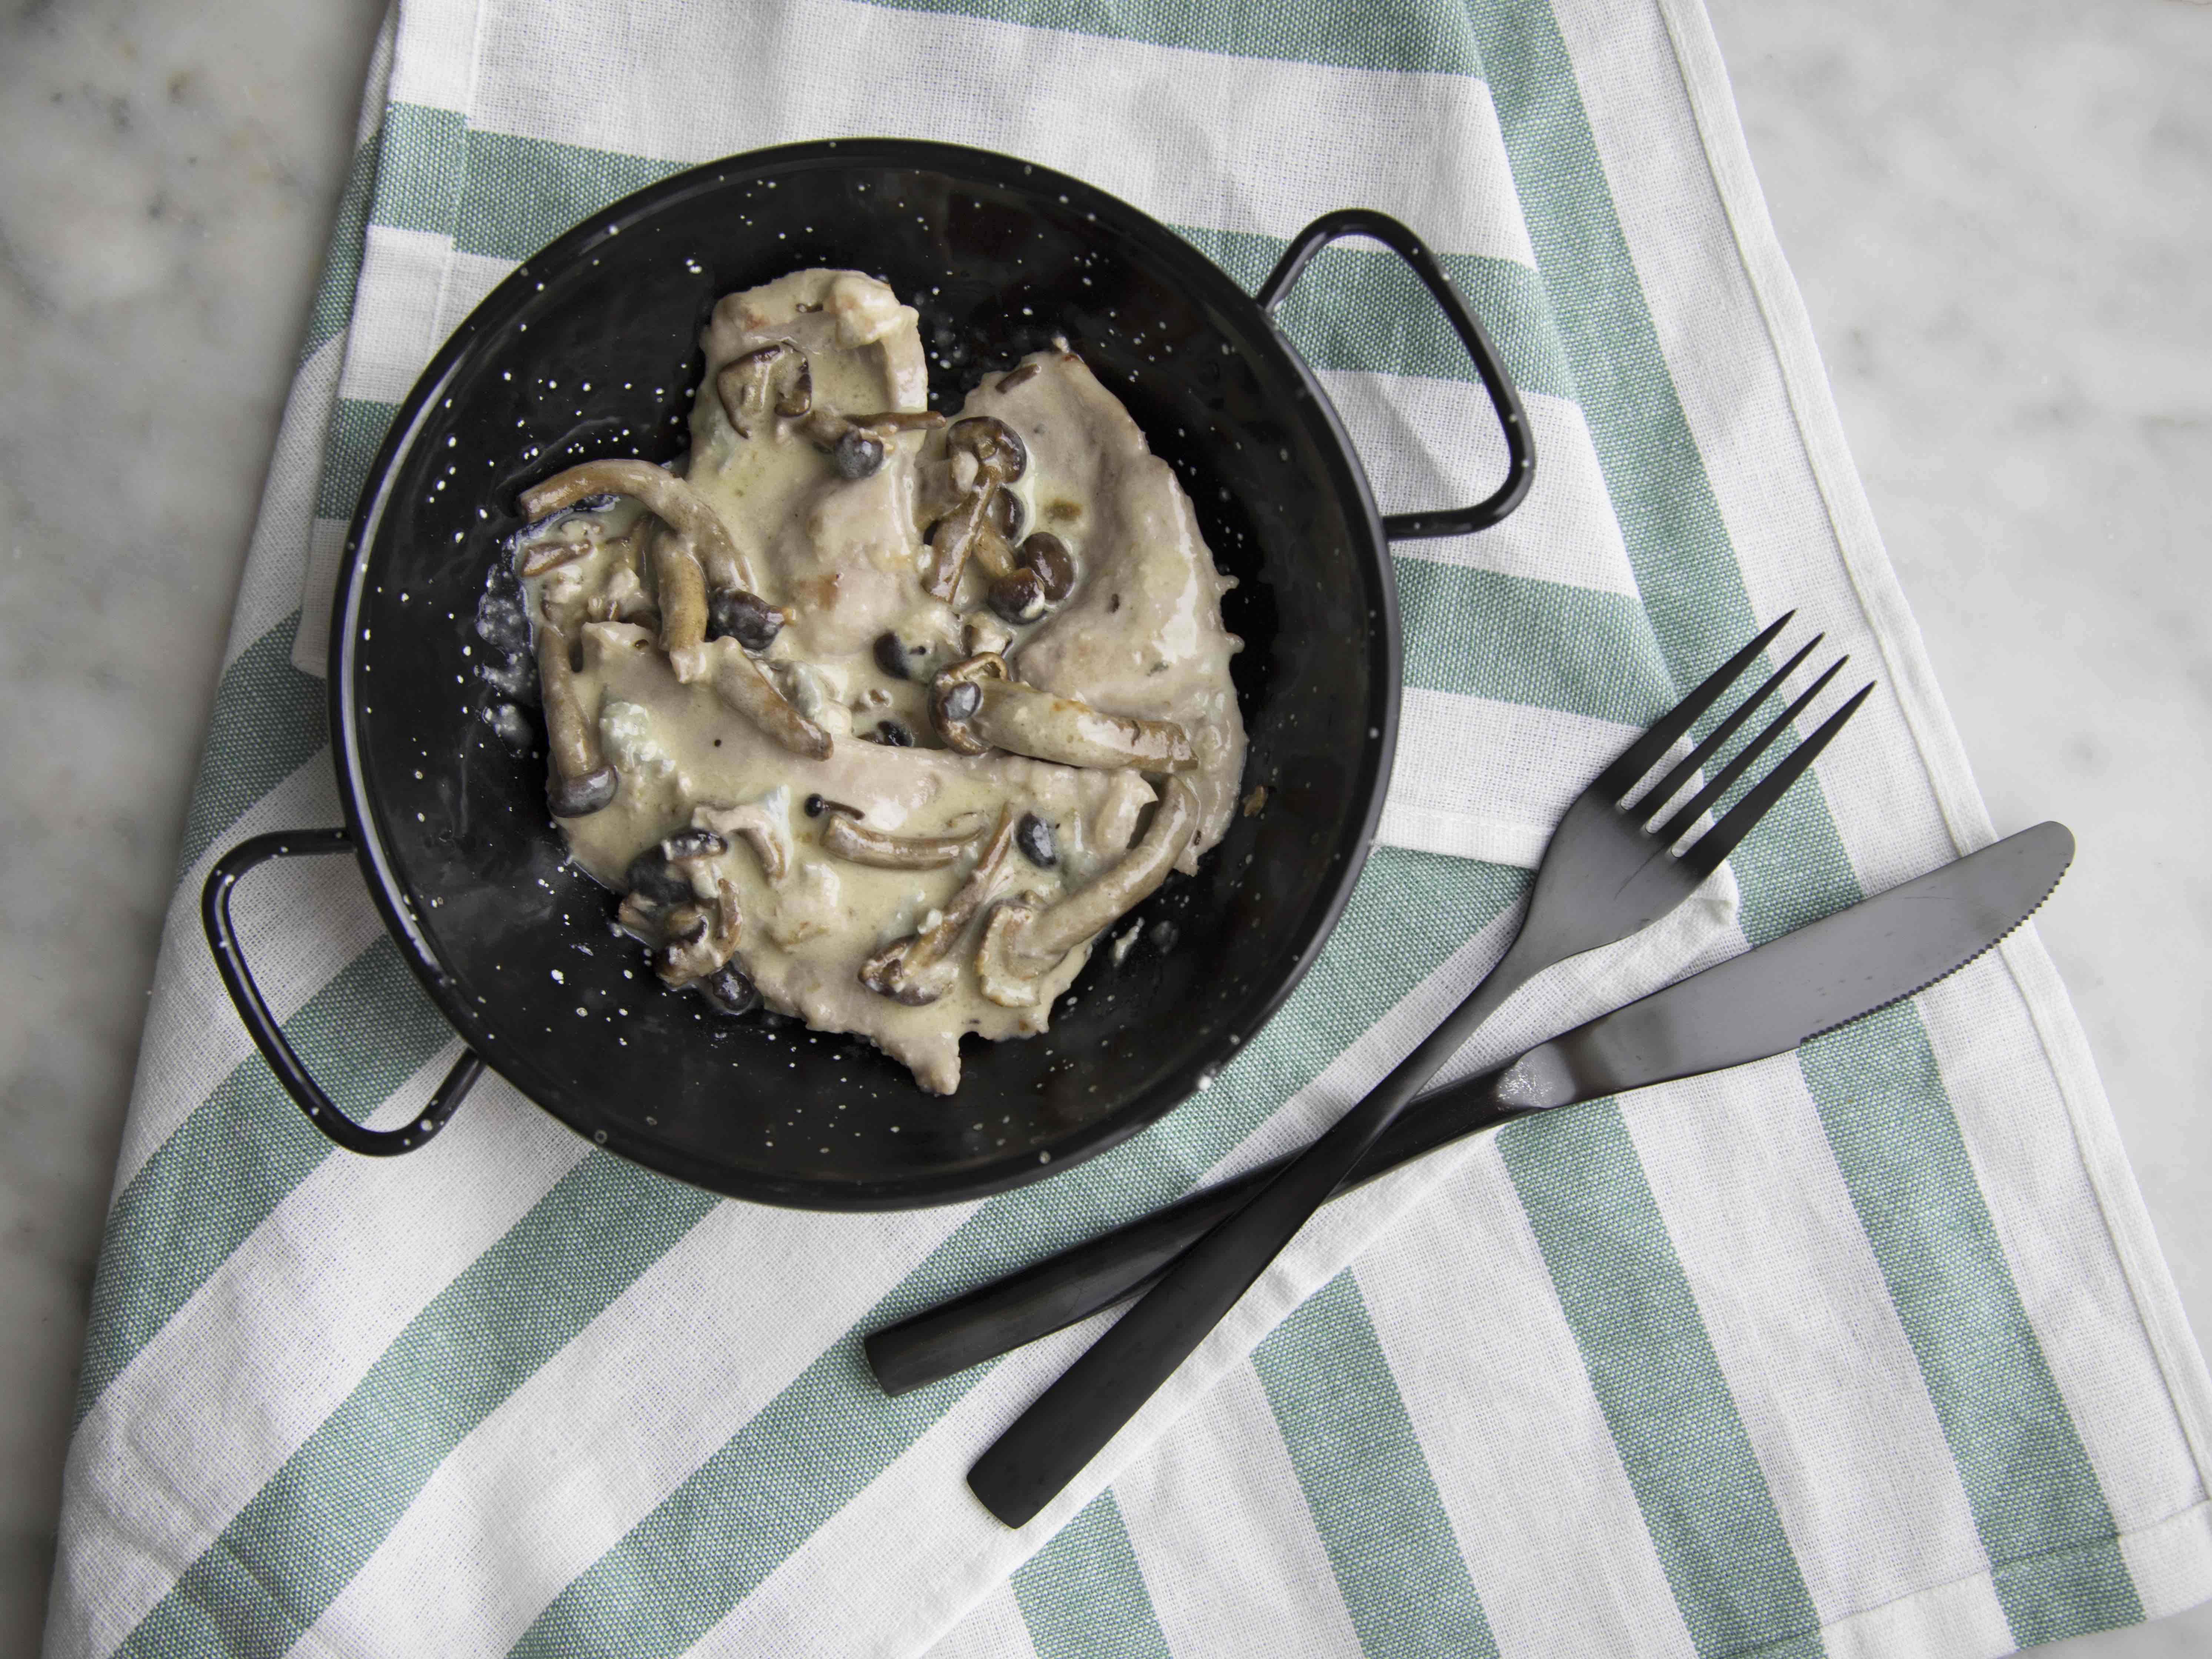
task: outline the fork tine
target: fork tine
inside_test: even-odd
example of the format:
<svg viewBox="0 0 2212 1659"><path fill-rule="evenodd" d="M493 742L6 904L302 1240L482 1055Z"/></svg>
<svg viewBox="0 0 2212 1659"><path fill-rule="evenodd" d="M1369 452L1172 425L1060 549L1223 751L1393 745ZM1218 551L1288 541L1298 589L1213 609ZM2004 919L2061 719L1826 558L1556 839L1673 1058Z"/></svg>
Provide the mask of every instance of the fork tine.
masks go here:
<svg viewBox="0 0 2212 1659"><path fill-rule="evenodd" d="M1700 792L1654 835L1662 846L1671 847L1694 824L1698 815L1723 796L1766 749L1772 744L1849 659L1848 653L1829 666L1813 684L1725 765Z"/></svg>
<svg viewBox="0 0 2212 1659"><path fill-rule="evenodd" d="M1757 657L1795 616L1794 610L1786 612L1681 700L1603 771L1591 787L1616 804Z"/></svg>
<svg viewBox="0 0 2212 1659"><path fill-rule="evenodd" d="M1751 715L1824 639L1825 634L1817 634L1713 731L1711 734L1674 768L1638 805L1638 817L1646 820L1662 808L1688 780Z"/></svg>
<svg viewBox="0 0 2212 1659"><path fill-rule="evenodd" d="M1813 762L1855 713L1875 686L1870 682L1856 692L1752 790L1683 856L1682 863L1702 878L1710 874Z"/></svg>

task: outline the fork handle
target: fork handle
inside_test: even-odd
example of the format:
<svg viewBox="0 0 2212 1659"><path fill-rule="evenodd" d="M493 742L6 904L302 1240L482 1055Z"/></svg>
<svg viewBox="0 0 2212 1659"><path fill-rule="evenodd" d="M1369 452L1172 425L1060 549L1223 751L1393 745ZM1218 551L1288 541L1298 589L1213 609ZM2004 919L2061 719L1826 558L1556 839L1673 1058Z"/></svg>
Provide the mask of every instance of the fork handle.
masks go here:
<svg viewBox="0 0 2212 1659"><path fill-rule="evenodd" d="M928 1385L1065 1328L1149 1287L1174 1259L1245 1203L1297 1156L1287 1155L1234 1177L1194 1192L1182 1200L869 1334L863 1344L866 1361L883 1391L894 1396ZM1525 1114L1498 1104L1492 1091L1500 1073L1494 1072L1419 1096L1376 1143L1339 1188L1339 1195L1465 1136Z"/></svg>
<svg viewBox="0 0 2212 1659"><path fill-rule="evenodd" d="M1548 961L1519 935L1488 977L1368 1095L1237 1209L1167 1266L1154 1287L1047 1389L970 1468L968 1483L988 1508L1008 1526L1020 1527L1035 1516L1117 1433L1220 1321L1300 1228L1366 1158L1413 1097L1480 1022Z"/></svg>

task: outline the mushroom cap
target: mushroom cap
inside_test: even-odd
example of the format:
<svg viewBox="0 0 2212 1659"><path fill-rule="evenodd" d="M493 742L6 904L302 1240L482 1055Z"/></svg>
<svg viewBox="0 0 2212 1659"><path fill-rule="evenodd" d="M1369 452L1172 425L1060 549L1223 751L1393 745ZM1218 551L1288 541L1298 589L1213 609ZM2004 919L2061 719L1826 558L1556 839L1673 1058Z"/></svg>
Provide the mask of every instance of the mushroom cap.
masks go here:
<svg viewBox="0 0 2212 1659"><path fill-rule="evenodd" d="M708 598L706 638L734 637L744 650L757 655L767 652L787 619L785 612L743 588L718 589Z"/></svg>
<svg viewBox="0 0 2212 1659"><path fill-rule="evenodd" d="M840 478L854 482L868 477L882 468L888 452L884 440L863 427L851 427L837 438L832 448L832 463Z"/></svg>
<svg viewBox="0 0 2212 1659"><path fill-rule="evenodd" d="M1020 568L994 582L988 592L988 603L994 612L1010 624L1024 625L1041 618L1048 607L1048 596L1044 582L1036 569Z"/></svg>
<svg viewBox="0 0 2212 1659"><path fill-rule="evenodd" d="M549 775L547 789L548 805L556 817L570 818L589 816L611 805L617 792L620 779L614 766L605 764L575 779L563 778L556 772Z"/></svg>
<svg viewBox="0 0 2212 1659"><path fill-rule="evenodd" d="M748 394L765 401L773 392L775 413L793 418L809 414L813 408L811 364L794 340L784 339L755 349L731 361L717 372L714 386L726 414L742 437L751 435L744 414Z"/></svg>
<svg viewBox="0 0 2212 1659"><path fill-rule="evenodd" d="M752 979L732 958L695 982L696 989L702 999L718 1012L726 1016L739 1016L762 1006L763 998Z"/></svg>
<svg viewBox="0 0 2212 1659"><path fill-rule="evenodd" d="M907 936L893 942L866 961L859 972L860 981L869 989L908 1006L921 1006L939 1000L957 982L957 963L948 955L916 967L912 959L914 948L921 942L917 936Z"/></svg>
<svg viewBox="0 0 2212 1659"><path fill-rule="evenodd" d="M1031 533L1021 543L1016 556L1018 565L1036 575L1047 605L1057 605L1069 597L1075 585L1076 569L1073 556L1062 539L1048 532L1041 531Z"/></svg>
<svg viewBox="0 0 2212 1659"><path fill-rule="evenodd" d="M1029 459L1026 445L1014 428L991 416L973 416L953 422L945 431L948 452L973 455L982 471L1000 484L1018 480L1026 472Z"/></svg>
<svg viewBox="0 0 2212 1659"><path fill-rule="evenodd" d="M985 679L1008 679L1011 675L1003 657L995 652L978 653L949 665L933 678L930 700L931 724L948 746L960 753L973 756L985 753L989 746L968 724L982 704L979 682Z"/></svg>
<svg viewBox="0 0 2212 1659"><path fill-rule="evenodd" d="M629 866L624 877L630 892L659 905L688 901L693 892L687 877L672 869L668 857L658 842L640 852Z"/></svg>

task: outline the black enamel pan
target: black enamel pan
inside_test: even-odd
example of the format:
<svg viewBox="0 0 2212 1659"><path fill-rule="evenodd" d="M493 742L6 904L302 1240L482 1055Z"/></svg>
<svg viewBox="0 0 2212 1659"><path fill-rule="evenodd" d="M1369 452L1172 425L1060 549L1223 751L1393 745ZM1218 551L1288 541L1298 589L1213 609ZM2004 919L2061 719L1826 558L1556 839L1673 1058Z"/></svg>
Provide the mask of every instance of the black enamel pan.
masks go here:
<svg viewBox="0 0 2212 1659"><path fill-rule="evenodd" d="M1160 222L1076 179L992 153L910 141L854 140L765 149L684 172L592 216L520 266L458 329L395 416L350 526L331 619L329 696L343 829L263 836L231 848L208 879L203 915L223 979L268 1062L318 1130L356 1153L408 1152L434 1136L487 1064L579 1133L661 1173L737 1198L820 1208L896 1207L970 1200L1054 1172L1131 1136L1190 1095L1257 1033L1319 953L1369 853L1391 768L1401 676L1389 539L1465 533L1498 521L1525 495L1534 463L1524 416L1490 344L1425 248L1396 221L1355 210L1328 215L1303 232L1255 296ZM1140 911L1148 926L1123 963L1097 955L1041 1039L964 1046L959 1094L933 1098L867 1044L757 1015L730 1020L653 983L639 949L610 933L613 898L567 864L544 805L544 758L501 739L501 659L471 625L527 483L587 457L677 455L701 361L696 336L715 297L808 264L872 271L921 308L937 397L955 406L978 376L1064 334L1181 474L1221 567L1239 578L1225 620L1247 642L1236 677L1251 747L1245 786L1267 785L1267 810L1238 818L1194 878L1173 878ZM1339 416L1270 316L1317 250L1350 234L1383 242L1411 266L1470 354L1507 438L1506 481L1476 507L1382 516ZM422 1115L397 1131L350 1121L305 1072L246 972L228 914L236 880L268 858L352 851L395 943L466 1051Z"/></svg>

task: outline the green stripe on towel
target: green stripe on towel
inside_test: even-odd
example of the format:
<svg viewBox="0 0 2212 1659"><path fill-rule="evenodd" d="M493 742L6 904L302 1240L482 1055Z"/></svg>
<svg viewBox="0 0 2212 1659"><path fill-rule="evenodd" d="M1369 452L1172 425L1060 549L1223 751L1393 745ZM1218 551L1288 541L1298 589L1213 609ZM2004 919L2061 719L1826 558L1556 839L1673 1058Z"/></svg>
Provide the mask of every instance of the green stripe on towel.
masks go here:
<svg viewBox="0 0 2212 1659"><path fill-rule="evenodd" d="M1170 1650L1159 1625L1121 1513L1110 1490L1103 1492L1011 1576L1012 1589L1038 1659L1170 1659Z"/></svg>
<svg viewBox="0 0 2212 1659"><path fill-rule="evenodd" d="M1107 0L1002 0L982 5L969 0L872 0L890 9L968 17L1221 54L1368 70L1479 75L1480 65L1461 14L1418 0L1311 0L1294 7L1249 0L1208 5L1202 0L1161 0L1151 4L1118 4Z"/></svg>
<svg viewBox="0 0 2212 1659"><path fill-rule="evenodd" d="M327 746L326 685L293 666L292 653L301 616L296 611L252 642L225 669L217 686L209 738L194 787L179 856L179 878L190 872L214 843L272 789Z"/></svg>
<svg viewBox="0 0 2212 1659"><path fill-rule="evenodd" d="M381 126L356 148L351 159L298 360L302 365L323 345L345 330L351 316L363 255L364 241L380 153Z"/></svg>
<svg viewBox="0 0 2212 1659"><path fill-rule="evenodd" d="M1664 360L1553 16L1540 0L1504 0L1472 11L1536 256L1641 592L1678 686L1691 684L1755 628L1738 563ZM1814 776L1805 778L1730 858L1742 893L1741 926L1755 944L1856 899L1862 893ZM1984 1340L1954 1322L1937 1322L1913 1334L1923 1372L1962 1474L1984 1462L2009 1468L2025 1437L2040 1444L2079 1443L2062 1400L2032 1382L2042 1358L1995 1378L1990 1408L1969 1419L1941 1413L1946 1374L1973 1371ZM2069 1483L2030 1528L1994 1528L1977 1508L1983 1544L2000 1575L2022 1548L2036 1561L2112 1523L2094 1480ZM1835 1116L1824 1109L1832 1145L1878 1260L1908 1261L1929 1247L1885 1195L1890 1174L1856 1137L1835 1133ZM1922 1196L1945 1213L1981 1216L1984 1226L1943 1240L1941 1254L1954 1272L2017 1297L1970 1170L1953 1166ZM1894 1119L1917 1138L1957 1139L1957 1122L1932 1061L1890 1099ZM1883 1038L1865 1024L1827 1040L1868 1065L1879 1066ZM2071 1616L2061 1602L2012 1615L2016 1633ZM1926 1047L1916 1012L1896 1011ZM2021 1597L2049 1581L2029 1576L2018 1587ZM2015 1337L2031 1349L2036 1340L2023 1320Z"/></svg>
<svg viewBox="0 0 2212 1659"><path fill-rule="evenodd" d="M80 1424L108 1385L289 1192L335 1149L301 1116L257 1051L241 1061L155 1152L118 1196L106 1222L75 1416ZM347 1113L365 1119L453 1038L452 1030L428 1004L388 939L380 939L301 1006L283 1028L312 1072ZM373 1046L359 1042L364 1030L379 1035Z"/></svg>
<svg viewBox="0 0 2212 1659"><path fill-rule="evenodd" d="M434 1472L469 1431L591 1322L720 1200L603 1153L591 1152L408 1324L347 1399L284 1463L133 1632L119 1652L128 1659L217 1650L240 1659L280 1659L362 1566Z"/></svg>
<svg viewBox="0 0 2212 1659"><path fill-rule="evenodd" d="M2116 1526L2008 1272L1954 1118L1923 1107L1941 1082L1923 1027L1909 1006L1900 1005L1804 1047L1798 1060L1954 1454L2014 1638L2023 1647L2142 1620L2144 1615L2115 1540Z"/></svg>
<svg viewBox="0 0 2212 1659"><path fill-rule="evenodd" d="M1502 1130L1498 1140L1684 1620L1702 1659L1746 1652L1820 1654L1819 1621L1686 1276L1617 1108L1594 1104Z"/></svg>
<svg viewBox="0 0 2212 1659"><path fill-rule="evenodd" d="M398 404L341 397L333 404L314 509L315 518L348 523L352 520L370 468L398 411Z"/></svg>
<svg viewBox="0 0 2212 1659"><path fill-rule="evenodd" d="M547 1659L583 1652L621 1652L634 1658L680 1652L697 1640L846 1502L868 1485L977 1379L973 1374L887 1401L867 1379L857 1351L859 1336L1067 1242L1164 1201L1229 1150L1518 894L1524 872L1378 848L1337 937L1283 1012L1205 1097L1205 1111L1174 1113L1152 1131L1058 1181L1001 1195L974 1212L869 1314L549 1606L514 1652Z"/></svg>
<svg viewBox="0 0 2212 1659"><path fill-rule="evenodd" d="M372 222L386 227L450 235L453 233L457 204L467 171L468 158L466 124L459 112L401 102L390 102L386 106Z"/></svg>
<svg viewBox="0 0 2212 1659"><path fill-rule="evenodd" d="M1422 1447L1352 1274L1347 1270L1308 1299L1259 1344L1252 1357L1366 1659L1420 1659L1439 1654L1496 1659L1497 1646Z"/></svg>

